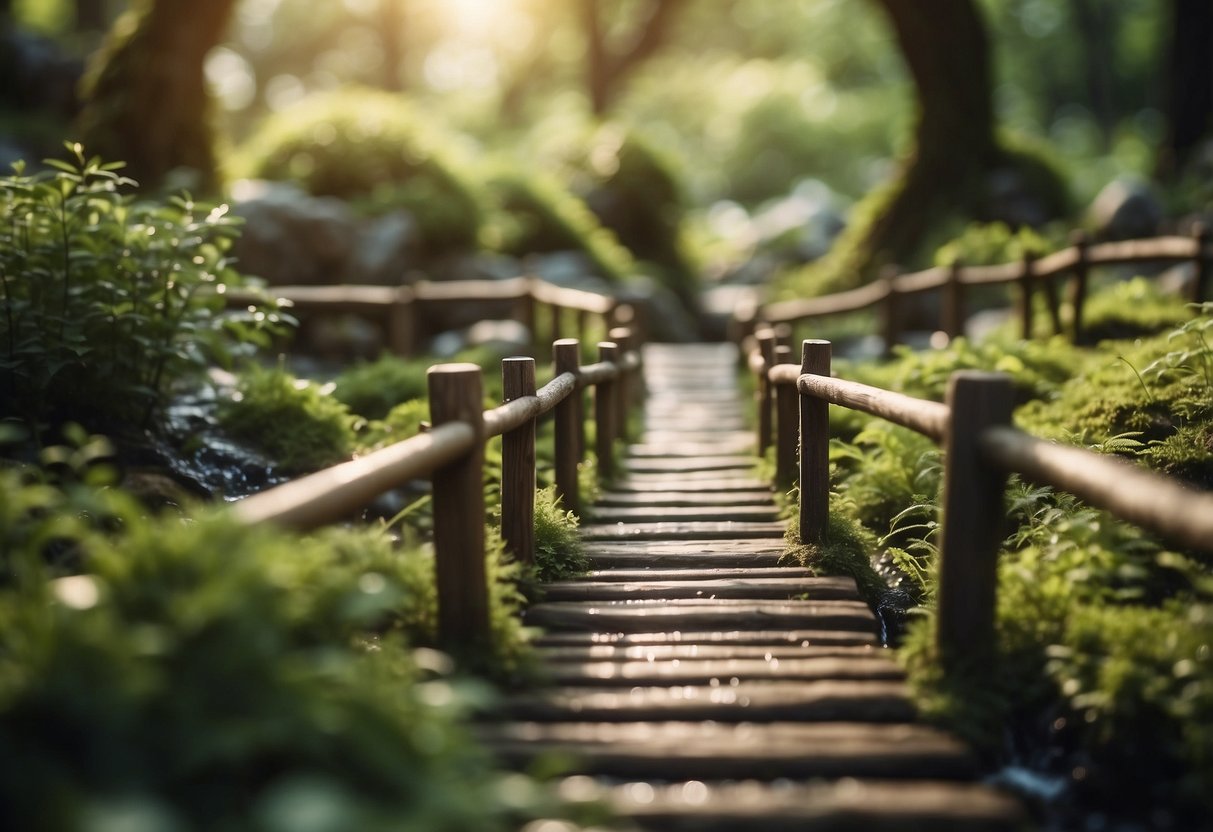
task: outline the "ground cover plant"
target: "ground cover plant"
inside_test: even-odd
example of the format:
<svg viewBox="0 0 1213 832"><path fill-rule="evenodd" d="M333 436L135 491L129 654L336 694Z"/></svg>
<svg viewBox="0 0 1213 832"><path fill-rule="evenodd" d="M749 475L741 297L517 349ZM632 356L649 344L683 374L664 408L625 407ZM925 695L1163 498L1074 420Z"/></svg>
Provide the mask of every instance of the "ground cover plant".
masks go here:
<svg viewBox="0 0 1213 832"><path fill-rule="evenodd" d="M401 549L383 529L335 530L304 538L238 525L223 512L200 512L191 520L148 520L130 497L108 486L107 472L94 463L105 447L93 439L78 449L48 451L53 468L11 467L0 470L0 622L0 824L23 829L97 828L97 824L155 828L298 829L304 818L325 818L325 828L481 830L510 829L553 807L529 778L497 773L466 731L467 714L491 701L487 688L451 674L449 659L433 650L435 613L432 555L414 547ZM515 569L506 565L498 542L490 547L494 668L509 671L522 658Z"/></svg>
<svg viewBox="0 0 1213 832"><path fill-rule="evenodd" d="M1064 494L1012 480L1007 497L1010 530L999 563L996 664L944 677L931 641L938 537L939 451L910 432L860 417L835 420L830 462L836 491L830 507L871 534L917 589L920 607L902 653L925 713L965 735L993 759L1014 760L1058 777L1083 804L1148 822L1160 829L1184 829L1208 810L1213 768L1205 726L1213 713L1213 557L1177 550ZM928 398L941 399L943 382L953 369L973 368L1008 372L1020 394L1015 423L1036 435L1113 454L1209 488L1213 483L1213 353L1209 349L1213 304L1199 309L1186 308L1182 324L1154 336L1086 348L996 339L975 345L961 339L942 351L900 354L889 365L842 367L839 373ZM1113 286L1112 298L1142 290Z"/></svg>
<svg viewBox="0 0 1213 832"><path fill-rule="evenodd" d="M0 418L21 419L35 434L72 420L106 431L149 426L175 383L213 363L225 364L268 339L287 320L269 305L231 313L224 310L223 290L241 282L224 255L237 229L225 206L207 206L183 197L162 201L136 199L128 194L133 183L120 175L121 166L87 157L80 145L70 145L68 161L49 160L47 170L27 175L19 164L14 175L0 179L0 375Z"/></svg>

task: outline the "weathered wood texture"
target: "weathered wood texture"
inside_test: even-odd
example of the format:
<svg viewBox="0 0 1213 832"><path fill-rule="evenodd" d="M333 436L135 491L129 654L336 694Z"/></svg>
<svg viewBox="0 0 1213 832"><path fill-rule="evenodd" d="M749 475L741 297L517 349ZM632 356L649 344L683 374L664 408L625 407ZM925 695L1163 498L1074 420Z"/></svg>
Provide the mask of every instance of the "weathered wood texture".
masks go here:
<svg viewBox="0 0 1213 832"><path fill-rule="evenodd" d="M504 434L502 443L501 532L508 551L522 564L531 564L534 558L534 495L536 484L535 423L533 417L520 426ZM532 397L536 394L535 362L533 358L516 357L505 359L502 364L503 391L506 402Z"/></svg>
<svg viewBox="0 0 1213 832"><path fill-rule="evenodd" d="M594 571L580 578L548 584L526 615L527 623L547 630L535 643L550 686L510 696L493 707L496 722L482 726L482 737L504 760L523 767L554 753L582 776L565 784L612 796L611 804L645 829L888 829L1012 830L1021 818L1019 805L988 788L965 782L979 774L975 759L957 740L917 723L901 669L878 644L876 621L851 578L820 577L805 569L778 565L784 544L770 489L755 481L737 454L740 410L732 372L737 355L722 347L653 347L646 350L647 430L623 470L581 529ZM826 405L802 415L795 380L803 366L789 365L791 376L778 420L796 438L804 415L817 431ZM923 788L926 795L901 814L887 801L900 788ZM793 806L779 796L789 788L814 796L821 808ZM861 787L876 805L856 810L854 796ZM745 800L727 807L721 800L745 785ZM685 802L661 784L685 781ZM828 365L815 358L804 365L828 375ZM746 781L727 785L717 798L716 781ZM825 456L808 461L819 468Z"/></svg>

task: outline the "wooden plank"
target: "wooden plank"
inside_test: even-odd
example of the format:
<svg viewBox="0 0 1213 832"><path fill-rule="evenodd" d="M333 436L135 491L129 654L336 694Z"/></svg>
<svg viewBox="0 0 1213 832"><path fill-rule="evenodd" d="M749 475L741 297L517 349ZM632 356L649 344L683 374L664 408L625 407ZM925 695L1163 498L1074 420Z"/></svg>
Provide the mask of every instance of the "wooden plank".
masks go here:
<svg viewBox="0 0 1213 832"><path fill-rule="evenodd" d="M1016 832L1024 829L1027 819L1023 808L1017 799L982 784L933 780L909 782L848 779L805 783L709 782L696 781L665 784L632 783L621 785L599 784L585 776L566 779L559 787L559 796L573 803L601 803L645 829L675 832L737 832L760 829L764 832Z"/></svg>
<svg viewBox="0 0 1213 832"><path fill-rule="evenodd" d="M528 626L585 631L624 632L678 631L685 630L701 631L751 629L758 630L849 630L862 633L876 632L876 621L865 604L849 601L798 601L762 602L719 600L705 603L691 600L649 602L545 602L534 605L523 614Z"/></svg>
<svg viewBox="0 0 1213 832"><path fill-rule="evenodd" d="M736 579L797 578L802 579L810 578L822 582L829 582L834 585L839 593L849 592L858 597L854 579L847 577L819 577L813 570L797 567L756 567L752 568L699 568L667 570L663 569L623 569L593 570L573 580L589 582L608 581L630 582L653 581L684 581L688 582Z"/></svg>
<svg viewBox="0 0 1213 832"><path fill-rule="evenodd" d="M623 507L634 506L657 507L687 507L706 506L729 507L762 506L772 505L772 493L769 489L750 491L701 492L656 491L652 492L626 492L610 490L601 493L595 505L594 511L600 511L600 507Z"/></svg>
<svg viewBox="0 0 1213 832"><path fill-rule="evenodd" d="M770 630L737 630L699 631L684 630L669 632L626 633L616 632L552 632L536 636L531 643L537 648L607 646L617 648L683 648L693 646L731 648L761 647L771 650L798 647L879 647L875 633L847 631Z"/></svg>
<svg viewBox="0 0 1213 832"><path fill-rule="evenodd" d="M754 468L755 460L751 455L726 455L683 457L663 457L629 458L624 465L624 470L633 473L675 473L709 471L741 471L748 474Z"/></svg>
<svg viewBox="0 0 1213 832"><path fill-rule="evenodd" d="M622 524L589 524L582 526L582 539L589 541L620 540L739 539L766 538L783 538L784 526L779 522L713 521L690 521L686 522L669 522Z"/></svg>
<svg viewBox="0 0 1213 832"><path fill-rule="evenodd" d="M588 721L569 724L520 723L501 726L478 732L490 749L511 762L524 763L555 753L571 761L571 773L664 779L768 779L797 777L944 778L962 780L975 777L978 762L959 742L935 729L917 725L876 725L865 723L800 724L779 722L767 725L675 722L654 724L638 723L599 723Z"/></svg>
<svg viewBox="0 0 1213 832"><path fill-rule="evenodd" d="M554 645L534 647L537 657L546 664L569 662L664 662L679 660L760 659L764 661L793 659L867 657L884 655L887 651L871 644L831 646L827 645L773 644L762 645L728 644L674 643L642 645L621 643L617 644Z"/></svg>
<svg viewBox="0 0 1213 832"><path fill-rule="evenodd" d="M646 660L629 662L604 661L580 663L565 663L545 669L545 680L566 687L582 686L601 687L648 685L689 685L718 687L754 681L791 681L809 682L825 680L900 680L905 678L902 669L889 658L874 654L869 656L823 657L782 659L777 658L677 659L659 662Z"/></svg>
<svg viewBox="0 0 1213 832"><path fill-rule="evenodd" d="M722 476L713 472L704 472L671 476L655 474L630 475L618 478L611 485L614 492L667 492L684 493L699 492L758 491L771 488L769 484L752 476Z"/></svg>
<svg viewBox="0 0 1213 832"><path fill-rule="evenodd" d="M767 504L755 506L652 506L616 507L595 505L582 516L596 524L615 523L644 524L648 523L729 521L734 522L776 522L779 518L779 512L771 502L768 495Z"/></svg>
<svg viewBox="0 0 1213 832"><path fill-rule="evenodd" d="M694 568L701 567L742 568L750 566L761 567L774 567L779 564L782 552L781 542L761 538L749 541L718 541L722 543L759 543L769 547L764 550L731 550L713 551L703 548L714 541L681 542L667 541L637 542L630 545L622 544L596 544L586 549L591 565L599 569L614 568L631 569L649 567L660 569ZM664 543L692 544L680 549L662 549L654 548Z"/></svg>
<svg viewBox="0 0 1213 832"><path fill-rule="evenodd" d="M859 600L854 583L851 579L788 577L746 578L737 577L724 579L709 579L689 581L673 580L611 581L570 581L545 584L541 589L544 601L601 601L665 599L791 599L800 597L816 600Z"/></svg>
<svg viewBox="0 0 1213 832"><path fill-rule="evenodd" d="M811 682L750 681L718 686L635 686L627 689L570 687L506 697L495 710L502 718L542 722L565 722L576 720L624 723L707 720L720 724L801 721L806 723L839 721L881 723L904 723L917 717L906 685L899 681L824 680Z"/></svg>

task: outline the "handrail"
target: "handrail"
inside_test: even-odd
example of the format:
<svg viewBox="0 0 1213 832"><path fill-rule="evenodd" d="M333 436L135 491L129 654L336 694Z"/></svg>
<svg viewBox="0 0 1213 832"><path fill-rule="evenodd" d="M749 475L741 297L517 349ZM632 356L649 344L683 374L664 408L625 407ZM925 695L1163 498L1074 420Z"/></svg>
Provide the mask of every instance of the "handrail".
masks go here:
<svg viewBox="0 0 1213 832"><path fill-rule="evenodd" d="M513 313L534 332L536 319L536 305L546 305L550 311L549 323L553 340L560 339L565 313L575 313L577 338L587 337L588 316L599 315L605 331L622 325L635 329L635 309L610 295L552 284L534 276L520 276L503 280L420 281L408 286L391 287L348 284L271 286L264 290L275 297L281 305L302 313L343 312L382 317L389 349L397 355L412 355L429 331L430 307L450 303L487 302L524 304ZM264 296L262 291L229 288L223 293L227 308L240 308L257 302Z"/></svg>
<svg viewBox="0 0 1213 832"><path fill-rule="evenodd" d="M1011 426L1014 392L1009 376L960 370L950 378L946 404L941 404L830 376L830 342L804 340L801 364L774 363L768 358L775 335L769 330L759 330L748 364L758 375L760 392L766 386L774 388L774 397L759 395L759 422L770 421L773 403L777 420L776 485L787 486L794 475L800 490L799 534L803 542L822 543L827 536L829 493L829 403L856 409L910 428L939 442L945 449L936 641L947 668L987 661L992 657L997 554L1001 546L1006 478L1016 472L1031 482L1066 491L1093 505L1184 547L1213 554L1213 493L1191 490L1174 479L1089 450L1058 445L1029 435Z"/></svg>
<svg viewBox="0 0 1213 832"><path fill-rule="evenodd" d="M577 470L585 455L582 390L593 388L596 449L600 470L610 475L614 439L627 436L626 411L638 386L628 381L640 368L639 346L628 328L610 329L614 341L599 343L600 362L579 367L580 343L575 339L560 339L553 344L555 375L549 383L536 390L533 357L513 357L501 362L506 403L482 412L482 370L475 364L434 365L428 371L432 429L420 435L241 500L233 506L235 517L247 524L269 523L300 530L312 529L350 516L381 494L411 479L432 478L440 639L450 645L483 641L489 636L488 589L484 558L484 532L479 518L484 516L484 445L491 437L502 436L502 535L511 554L523 564L534 560L535 434L536 420L545 413L556 412L555 452L556 488L567 509L580 511Z"/></svg>
<svg viewBox="0 0 1213 832"><path fill-rule="evenodd" d="M742 337L760 324L793 324L816 318L868 310L884 303L888 308L890 341L900 337L894 309L899 297L944 290L953 291L951 314L945 314L940 326L954 336L963 325L963 295L964 287L1019 284L1024 337L1030 337L1033 324L1031 298L1037 285L1044 286L1056 334L1061 334L1055 287L1056 280L1068 274L1073 277L1072 298L1076 314L1071 324L1073 339L1080 340L1083 329L1081 314L1086 294L1086 273L1091 267L1148 263L1196 262L1197 270L1189 298L1198 304L1208 297L1210 278L1209 231L1202 225L1195 226L1192 236L1163 236L1155 238L1090 244L1082 232L1073 235L1074 244L1036 260L985 266L970 266L958 263L950 267L934 267L919 272L896 275L853 289L810 298L779 301L740 310L734 320L733 332Z"/></svg>

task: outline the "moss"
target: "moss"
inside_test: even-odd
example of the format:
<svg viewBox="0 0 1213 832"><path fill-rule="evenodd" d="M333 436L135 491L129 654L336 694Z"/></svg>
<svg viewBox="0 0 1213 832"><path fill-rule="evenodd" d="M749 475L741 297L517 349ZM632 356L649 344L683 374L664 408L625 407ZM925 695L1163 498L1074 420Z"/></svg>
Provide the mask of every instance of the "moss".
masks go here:
<svg viewBox="0 0 1213 832"><path fill-rule="evenodd" d="M232 167L239 176L296 181L310 194L343 198L367 213L382 213L396 209L406 209L419 223L427 253L434 254L477 247L483 215L479 190L459 172L449 152L450 140L442 135L401 96L377 91L344 89L340 92L317 95L271 118L245 143Z"/></svg>
<svg viewBox="0 0 1213 832"><path fill-rule="evenodd" d="M1084 306L1083 339L1086 343L1096 343L1106 340L1124 340L1153 335L1175 328L1192 319L1192 309L1172 293L1164 293L1149 279L1139 277L1128 281L1120 282L1093 294Z"/></svg>
<svg viewBox="0 0 1213 832"><path fill-rule="evenodd" d="M488 179L487 188L495 209L485 237L491 248L515 256L563 251L582 252L594 266L599 276L614 283L625 283L636 273L635 261L611 231L602 227L586 205L554 180L538 174L525 174L510 170L501 170Z"/></svg>
<svg viewBox="0 0 1213 832"><path fill-rule="evenodd" d="M390 355L385 355L375 361L358 363L342 371L334 380L333 397L348 407L352 412L370 419L383 419L396 406L414 399L425 398L428 393L427 371L432 362L428 359L407 360Z"/></svg>
<svg viewBox="0 0 1213 832"><path fill-rule="evenodd" d="M536 491L534 510L535 558L535 578L541 583L570 578L583 573L590 567L579 536L579 519L570 511L564 511L553 485Z"/></svg>
<svg viewBox="0 0 1213 832"><path fill-rule="evenodd" d="M285 471L297 473L318 469L341 461L349 456L354 447L353 418L345 406L324 392L314 383L296 379L280 369L270 370L252 366L241 376L235 397L220 404L218 415L221 425L234 438L249 443L280 464Z"/></svg>
<svg viewBox="0 0 1213 832"><path fill-rule="evenodd" d="M888 588L871 564L871 556L876 550L876 538L854 518L845 501L836 494L831 494L826 541L821 544L806 544L801 541L796 523L790 524L785 537L785 548L780 561L803 567L823 576L848 576L854 578L862 598L873 607L877 604L881 595Z"/></svg>

